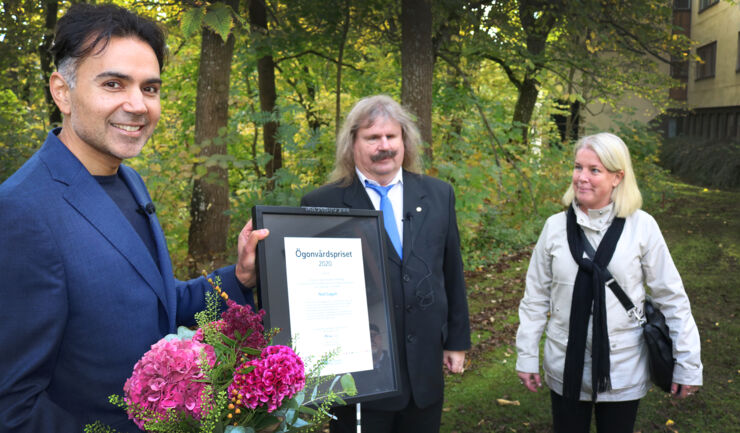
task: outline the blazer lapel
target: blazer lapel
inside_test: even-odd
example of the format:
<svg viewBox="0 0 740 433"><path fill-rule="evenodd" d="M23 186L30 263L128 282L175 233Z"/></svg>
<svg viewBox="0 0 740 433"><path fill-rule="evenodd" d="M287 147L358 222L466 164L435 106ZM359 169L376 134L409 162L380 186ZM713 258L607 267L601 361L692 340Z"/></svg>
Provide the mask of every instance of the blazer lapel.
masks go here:
<svg viewBox="0 0 740 433"><path fill-rule="evenodd" d="M344 193L343 201L349 208L374 210L373 205L364 187L356 176L351 185L345 188Z"/></svg>
<svg viewBox="0 0 740 433"><path fill-rule="evenodd" d="M174 287L170 287L169 283L173 281L171 277L174 275L167 245L166 239L153 207L149 207L152 211L146 213L151 233L153 237L157 251L157 261L159 265L158 272L165 288L165 293L169 294ZM152 204L152 201L141 179L131 168L122 165L119 169L122 177L127 184L135 199L140 208L146 208L148 204ZM174 295L167 298L171 305L166 304L168 311L175 311L176 307L176 300Z"/></svg>
<svg viewBox="0 0 740 433"><path fill-rule="evenodd" d="M49 145L46 150L41 156L45 161L51 172L54 179L68 186L63 195L66 201L73 207L111 243L136 270L148 284L163 304L167 306L167 299L162 275L141 239L123 214L94 178L69 150L55 137L56 143L46 141Z"/></svg>

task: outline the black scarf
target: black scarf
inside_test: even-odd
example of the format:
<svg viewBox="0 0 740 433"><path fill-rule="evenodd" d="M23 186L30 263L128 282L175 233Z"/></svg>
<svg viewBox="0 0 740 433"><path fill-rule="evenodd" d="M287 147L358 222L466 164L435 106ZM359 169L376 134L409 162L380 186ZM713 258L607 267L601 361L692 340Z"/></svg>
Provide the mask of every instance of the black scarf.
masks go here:
<svg viewBox="0 0 740 433"><path fill-rule="evenodd" d="M592 401L595 401L597 392L603 392L611 388L610 375L609 344L605 298L606 269L612 257L624 226L625 218L615 218L600 243L592 260L584 257L584 249L585 235L577 224L575 212L572 205L567 212L567 235L570 251L579 267L573 291L569 327L569 336L567 345L563 381L563 396L570 401L578 401L581 389L589 315L593 307L592 358Z"/></svg>

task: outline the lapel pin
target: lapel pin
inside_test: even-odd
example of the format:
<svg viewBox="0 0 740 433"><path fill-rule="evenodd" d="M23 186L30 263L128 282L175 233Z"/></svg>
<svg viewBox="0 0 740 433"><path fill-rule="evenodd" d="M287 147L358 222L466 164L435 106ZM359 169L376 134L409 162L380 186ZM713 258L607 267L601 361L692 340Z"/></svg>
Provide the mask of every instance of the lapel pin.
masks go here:
<svg viewBox="0 0 740 433"><path fill-rule="evenodd" d="M418 213L422 211L422 208L421 207L417 207L416 210L417 214Z"/></svg>

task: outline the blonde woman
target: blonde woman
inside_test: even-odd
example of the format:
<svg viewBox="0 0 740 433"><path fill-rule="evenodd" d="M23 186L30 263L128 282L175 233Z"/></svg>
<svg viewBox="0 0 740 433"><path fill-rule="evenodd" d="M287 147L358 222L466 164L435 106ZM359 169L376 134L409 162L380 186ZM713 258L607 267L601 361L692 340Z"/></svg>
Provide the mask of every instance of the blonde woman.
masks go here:
<svg viewBox="0 0 740 433"><path fill-rule="evenodd" d="M588 433L594 412L598 433L632 433L639 402L650 387L646 348L639 323L627 314L623 306L606 284L607 276L613 277L635 305L643 305L648 287L655 305L664 313L674 343L673 354L676 360L671 393L680 399L690 395L703 383L699 335L682 282L656 221L640 208L642 200L635 178L627 146L618 136L608 133L601 133L581 138L576 144L572 181L562 200L567 210L552 216L547 220L534 250L527 273L525 293L519 308L520 324L517 335L517 373L523 385L534 393L542 384L539 369L539 343L542 333L546 331L543 367L546 383L551 391L553 421L555 433ZM588 242L595 251L593 261L585 256L583 242Z"/></svg>

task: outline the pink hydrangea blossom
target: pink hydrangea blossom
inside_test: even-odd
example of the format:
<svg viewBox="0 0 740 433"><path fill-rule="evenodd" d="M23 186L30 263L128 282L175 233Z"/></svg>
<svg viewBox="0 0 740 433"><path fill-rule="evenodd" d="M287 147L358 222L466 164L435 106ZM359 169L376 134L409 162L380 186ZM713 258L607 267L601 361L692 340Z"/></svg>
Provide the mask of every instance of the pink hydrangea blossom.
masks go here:
<svg viewBox="0 0 740 433"><path fill-rule="evenodd" d="M126 402L133 408L129 410L129 416L140 428L144 429L144 423L149 420L140 413L141 409L151 411L161 415L162 420L166 418L166 411L170 409L191 415L194 419L200 419L202 415L201 398L205 383L196 381L206 378L200 367L200 354L205 351L208 363L213 366L216 358L213 347L196 341L188 340L174 340L168 341L161 339L136 363L131 377L125 382L124 389Z"/></svg>
<svg viewBox="0 0 740 433"><path fill-rule="evenodd" d="M234 374L234 379L228 390L229 396L236 397L241 400L242 405L253 410L259 406L267 406L268 413L278 409L285 398L291 398L305 387L305 371L303 362L289 346L274 345L263 348L260 358L246 361L237 368ZM248 373L240 373L241 370L251 366L255 368Z"/></svg>

